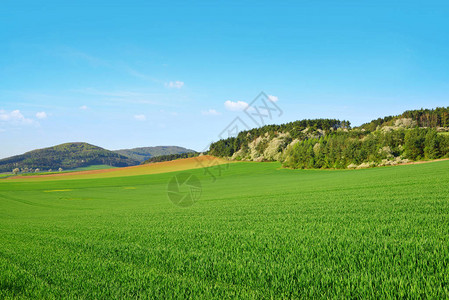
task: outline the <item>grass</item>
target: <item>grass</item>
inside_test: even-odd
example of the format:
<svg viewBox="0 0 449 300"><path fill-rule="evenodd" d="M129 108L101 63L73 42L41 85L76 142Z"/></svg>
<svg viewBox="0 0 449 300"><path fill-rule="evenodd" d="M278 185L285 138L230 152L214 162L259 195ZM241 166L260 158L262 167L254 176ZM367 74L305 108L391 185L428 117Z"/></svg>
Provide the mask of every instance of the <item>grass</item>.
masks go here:
<svg viewBox="0 0 449 300"><path fill-rule="evenodd" d="M73 169L68 170L71 171L83 171L96 170L111 169L116 168L116 167L108 165L91 165L91 166L75 168Z"/></svg>
<svg viewBox="0 0 449 300"><path fill-rule="evenodd" d="M426 164L356 170L283 170L278 163L235 162L214 181L200 169L189 170L202 181L202 198L190 208L179 208L167 199L167 183L176 172L122 177L60 180L0 180L0 297L67 298L217 298L351 298L449 298L449 160ZM211 169L218 174L217 166Z"/></svg>
<svg viewBox="0 0 449 300"><path fill-rule="evenodd" d="M15 175L10 172L4 173L0 173L0 179L3 178L15 176L22 176L20 177L27 176L37 176L44 175L63 174L73 172L75 172L97 170L113 169L117 167L115 167L107 165L92 165L90 166L77 168L68 170L58 171L54 171L50 172L46 171L37 172L21 173L19 175Z"/></svg>

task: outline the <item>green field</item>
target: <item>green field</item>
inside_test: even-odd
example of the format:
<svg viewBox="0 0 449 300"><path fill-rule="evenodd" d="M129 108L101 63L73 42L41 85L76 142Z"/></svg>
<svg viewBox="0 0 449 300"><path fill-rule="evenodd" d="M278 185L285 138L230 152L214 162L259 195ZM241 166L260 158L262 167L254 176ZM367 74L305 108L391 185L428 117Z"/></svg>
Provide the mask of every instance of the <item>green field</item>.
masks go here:
<svg viewBox="0 0 449 300"><path fill-rule="evenodd" d="M167 183L175 173L106 178L51 181L18 181L0 180L0 297L67 298L231 298L279 298L320 297L359 298L364 297L449 298L449 160L434 163L356 170L282 170L279 163L234 163L214 181L200 169L187 171L197 176L202 182L202 198L191 207L181 208L171 203L167 196Z"/></svg>
<svg viewBox="0 0 449 300"><path fill-rule="evenodd" d="M71 172L88 171L95 170L99 170L112 169L117 167L106 165L91 165L91 166L75 168L76 169L64 170L60 172L59 171L47 172L40 172L36 173L34 172L19 174L21 176L27 176L46 175L59 174ZM6 172L4 173L0 173L0 179L3 178L15 176L10 172Z"/></svg>
<svg viewBox="0 0 449 300"><path fill-rule="evenodd" d="M91 165L91 166L75 168L76 169L71 169L68 171L83 171L96 170L100 170L107 169L116 168L116 167L108 165Z"/></svg>

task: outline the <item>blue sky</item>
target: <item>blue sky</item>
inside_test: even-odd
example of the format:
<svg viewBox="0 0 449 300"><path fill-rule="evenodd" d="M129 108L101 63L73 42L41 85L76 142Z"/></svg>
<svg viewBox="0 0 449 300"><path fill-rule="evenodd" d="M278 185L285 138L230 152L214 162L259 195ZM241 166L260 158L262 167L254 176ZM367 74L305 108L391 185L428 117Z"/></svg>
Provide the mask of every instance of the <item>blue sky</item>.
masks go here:
<svg viewBox="0 0 449 300"><path fill-rule="evenodd" d="M110 149L130 148L140 146L175 145L201 150L218 137L219 133L237 116L246 117L241 109L262 91L273 97L284 113L267 123L281 123L307 118L323 117L345 119L357 125L378 117L400 113L405 110L449 105L449 2L377 1L297 1L293 2L265 1L188 2L120 1L73 1L62 4L58 1L6 1L0 3L0 158L65 142L84 141Z"/></svg>

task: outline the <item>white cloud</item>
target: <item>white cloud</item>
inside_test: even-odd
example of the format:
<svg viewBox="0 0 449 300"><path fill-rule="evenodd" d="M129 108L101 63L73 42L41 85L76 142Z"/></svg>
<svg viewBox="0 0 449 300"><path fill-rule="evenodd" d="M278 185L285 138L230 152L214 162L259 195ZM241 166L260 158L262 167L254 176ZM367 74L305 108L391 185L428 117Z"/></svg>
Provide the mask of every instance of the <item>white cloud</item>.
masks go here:
<svg viewBox="0 0 449 300"><path fill-rule="evenodd" d="M25 125L32 124L34 120L24 117L24 115L19 111L21 110L14 110L10 112L8 112L4 110L0 110L0 121L6 122L10 123L14 125Z"/></svg>
<svg viewBox="0 0 449 300"><path fill-rule="evenodd" d="M202 115L220 115L220 112L219 112L214 109L210 109L206 111L202 111Z"/></svg>
<svg viewBox="0 0 449 300"><path fill-rule="evenodd" d="M89 108L85 105L83 105L78 108L82 110L86 110Z"/></svg>
<svg viewBox="0 0 449 300"><path fill-rule="evenodd" d="M134 115L134 119L138 120L139 121L144 121L146 120L146 116L142 114L138 114L140 115Z"/></svg>
<svg viewBox="0 0 449 300"><path fill-rule="evenodd" d="M248 106L248 103L247 103L243 101L237 101L235 102L228 100L226 101L225 101L224 105L227 110L234 111L240 111L244 109Z"/></svg>
<svg viewBox="0 0 449 300"><path fill-rule="evenodd" d="M165 83L165 84L166 87L170 88L174 88L179 89L183 87L184 86L184 82L180 81L171 81L167 83Z"/></svg>
<svg viewBox="0 0 449 300"><path fill-rule="evenodd" d="M268 96L269 100L271 100L273 102L277 102L279 100L277 96L269 95Z"/></svg>
<svg viewBox="0 0 449 300"><path fill-rule="evenodd" d="M36 113L36 117L39 119L43 119L47 118L47 113L43 111L42 112L38 112Z"/></svg>

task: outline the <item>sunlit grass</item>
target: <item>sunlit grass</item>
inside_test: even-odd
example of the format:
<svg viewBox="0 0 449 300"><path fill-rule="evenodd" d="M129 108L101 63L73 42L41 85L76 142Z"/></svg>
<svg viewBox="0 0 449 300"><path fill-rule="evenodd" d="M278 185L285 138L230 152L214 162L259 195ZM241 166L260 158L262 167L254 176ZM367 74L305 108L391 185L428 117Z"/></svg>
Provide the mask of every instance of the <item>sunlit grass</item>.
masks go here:
<svg viewBox="0 0 449 300"><path fill-rule="evenodd" d="M67 298L217 298L354 298L449 298L449 161L425 164L357 170L281 170L279 163L234 163L218 177L218 166L211 170L218 178L214 181L202 169L188 170L202 181L202 198L191 207L181 208L172 204L167 197L167 183L175 173L79 180L49 181L0 181L0 297Z"/></svg>

